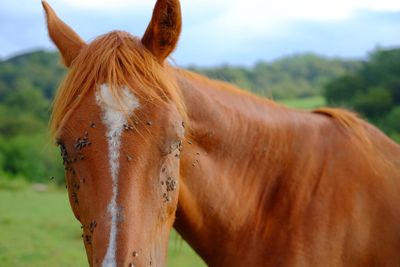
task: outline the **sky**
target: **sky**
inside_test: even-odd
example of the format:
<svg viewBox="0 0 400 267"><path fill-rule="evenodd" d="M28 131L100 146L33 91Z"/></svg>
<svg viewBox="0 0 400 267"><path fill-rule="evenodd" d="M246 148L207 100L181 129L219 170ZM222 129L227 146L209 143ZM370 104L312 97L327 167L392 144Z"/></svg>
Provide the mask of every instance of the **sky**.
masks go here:
<svg viewBox="0 0 400 267"><path fill-rule="evenodd" d="M179 45L172 57L177 64L183 66L191 65L210 66L225 64L244 65L251 65L261 60L270 61L289 55L311 52L330 57L363 58L370 52L378 47L391 47L400 46L400 1L388 0L273 0L181 0L183 16L183 29ZM150 19L155 0L48 0L61 19L69 25L85 40L89 42L99 35L114 30L124 30L141 37ZM39 0L0 0L0 58L5 59L18 54L38 49L55 50L47 35L42 7Z"/></svg>

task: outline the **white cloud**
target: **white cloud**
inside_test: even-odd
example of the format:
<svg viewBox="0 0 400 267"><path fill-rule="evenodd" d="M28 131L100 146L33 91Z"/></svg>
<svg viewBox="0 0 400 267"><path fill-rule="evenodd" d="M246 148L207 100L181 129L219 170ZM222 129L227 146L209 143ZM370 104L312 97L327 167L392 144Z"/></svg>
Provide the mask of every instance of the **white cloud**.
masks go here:
<svg viewBox="0 0 400 267"><path fill-rule="evenodd" d="M224 5L219 16L212 21L207 22L214 31L218 30L234 34L243 33L250 34L253 32L259 34L276 34L286 24L295 21L317 21L340 20L349 19L353 14L359 10L386 11L400 10L400 1L384 0L338 0L334 1L296 0L249 0L245 1L241 0L232 0L230 1L223 1ZM211 9L213 4L209 3ZM209 0L202 0L208 3Z"/></svg>
<svg viewBox="0 0 400 267"><path fill-rule="evenodd" d="M384 11L400 10L400 1L396 0L322 0L318 1L312 0L194 0L181 0L184 14L184 22L193 26L201 32L205 30L217 36L221 32L226 34L251 36L255 34L270 35L276 35L283 31L286 24L297 21L318 21L341 20L349 19L353 14L359 10ZM156 1L140 0L52 0L62 5L68 6L71 8L78 8L92 10L98 10L114 12L122 9L124 13L132 9L132 14L138 13L150 12ZM196 22L192 21L194 17L198 18ZM203 15L204 21L200 20Z"/></svg>
<svg viewBox="0 0 400 267"><path fill-rule="evenodd" d="M312 0L245 0L198 0L194 1L190 0L182 0L181 4L191 10L208 10L212 12L213 9L217 9L222 10L226 13L238 12L246 17L261 18L261 16L265 18L279 18L284 19L289 17L294 18L329 19L340 19L346 17L358 9L368 9L374 11L385 11L400 10L400 1L394 0L338 0L334 1L322 0L318 1ZM101 9L108 10L118 8L129 8L133 10L152 7L156 1L142 0L54 0L49 2L57 2L64 5L77 8L93 9ZM251 10L251 14L246 12Z"/></svg>
<svg viewBox="0 0 400 267"><path fill-rule="evenodd" d="M113 1L107 0L58 0L62 5L78 8L94 10L98 9L105 10L109 10L127 8L132 8L133 10L142 9L145 7L149 7L153 5L152 1L134 0L111 0Z"/></svg>

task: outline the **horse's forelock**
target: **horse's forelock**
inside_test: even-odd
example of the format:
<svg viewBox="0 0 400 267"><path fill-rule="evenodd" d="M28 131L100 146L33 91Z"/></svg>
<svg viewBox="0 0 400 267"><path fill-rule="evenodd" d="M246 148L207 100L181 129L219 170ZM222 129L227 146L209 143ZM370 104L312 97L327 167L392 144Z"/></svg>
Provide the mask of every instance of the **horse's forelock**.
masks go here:
<svg viewBox="0 0 400 267"><path fill-rule="evenodd" d="M171 101L175 103L184 120L186 116L185 106L179 89L172 75L170 75L172 68L167 65L163 66L159 64L152 54L143 46L140 40L125 32L115 31L99 37L81 51L79 55L72 64L69 72L60 86L57 92L53 106L51 118L50 129L53 137L55 137L66 115L71 113L78 105L83 97L89 93L99 89L101 84L107 84L116 99L122 99L120 90L121 86L125 86L131 90L140 97L161 103Z"/></svg>

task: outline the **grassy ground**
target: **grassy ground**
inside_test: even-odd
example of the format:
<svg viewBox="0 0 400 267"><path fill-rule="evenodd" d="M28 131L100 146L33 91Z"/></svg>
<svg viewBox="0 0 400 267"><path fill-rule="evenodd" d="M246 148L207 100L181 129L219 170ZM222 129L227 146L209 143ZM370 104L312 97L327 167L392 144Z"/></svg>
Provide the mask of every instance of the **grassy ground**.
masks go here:
<svg viewBox="0 0 400 267"><path fill-rule="evenodd" d="M67 200L67 196L65 191L54 191L41 193L26 189L25 190L11 191L0 190L0 266L5 267L16 267L25 266L36 267L58 266L73 267L87 266L86 257L81 239L81 235L80 226L73 216ZM179 267L195 267L205 266L197 255L178 237L176 233L172 233L170 245L168 266Z"/></svg>
<svg viewBox="0 0 400 267"><path fill-rule="evenodd" d="M293 99L278 101L279 102L285 105L293 108L306 109L312 109L324 106L326 103L324 98L319 96L315 96L317 97L302 98L298 99Z"/></svg>

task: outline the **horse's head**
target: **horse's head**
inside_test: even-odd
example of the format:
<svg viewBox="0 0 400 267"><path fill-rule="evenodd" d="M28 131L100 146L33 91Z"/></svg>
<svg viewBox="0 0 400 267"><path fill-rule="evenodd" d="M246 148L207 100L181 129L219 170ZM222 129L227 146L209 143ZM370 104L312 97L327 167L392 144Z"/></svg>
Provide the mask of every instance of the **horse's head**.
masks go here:
<svg viewBox="0 0 400 267"><path fill-rule="evenodd" d="M60 147L65 166L68 191L73 212L82 225L84 242L90 264L94 266L164 266L169 233L173 223L178 199L179 159L184 131L185 108L170 69L164 62L176 45L181 28L181 14L178 0L158 0L149 26L141 40L123 32L113 32L100 37L88 45L69 27L61 21L47 3L43 3L47 17L49 35L58 48L69 71L59 90L54 104L52 118L52 129Z"/></svg>

